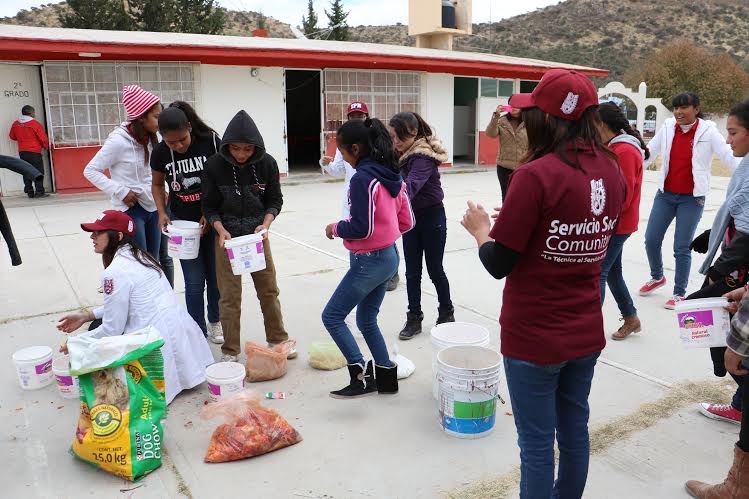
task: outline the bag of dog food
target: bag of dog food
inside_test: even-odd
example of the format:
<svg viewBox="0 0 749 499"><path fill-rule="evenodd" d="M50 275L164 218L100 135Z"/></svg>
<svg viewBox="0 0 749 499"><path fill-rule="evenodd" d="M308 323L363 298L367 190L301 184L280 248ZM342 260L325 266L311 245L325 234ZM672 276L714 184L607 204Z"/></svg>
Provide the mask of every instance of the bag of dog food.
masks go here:
<svg viewBox="0 0 749 499"><path fill-rule="evenodd" d="M160 349L164 342L157 329L151 327L128 334L99 338L73 336L67 341L71 364L70 374L79 376L80 396L80 415L71 451L74 456L116 476L133 481L137 480L160 467L163 442L162 420L166 410L163 358Z"/></svg>
<svg viewBox="0 0 749 499"><path fill-rule="evenodd" d="M246 365L247 379L251 382L255 382L271 380L279 378L285 375L288 369L288 362L287 357L296 344L295 340L289 340L270 348L248 341L245 345L245 351L247 358Z"/></svg>

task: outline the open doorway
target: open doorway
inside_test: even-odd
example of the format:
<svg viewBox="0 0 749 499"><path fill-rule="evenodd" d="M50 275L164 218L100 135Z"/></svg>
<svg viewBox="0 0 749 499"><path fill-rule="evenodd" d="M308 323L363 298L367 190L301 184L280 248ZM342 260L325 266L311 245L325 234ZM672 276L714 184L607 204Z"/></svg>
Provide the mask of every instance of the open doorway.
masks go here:
<svg viewBox="0 0 749 499"><path fill-rule="evenodd" d="M453 154L455 164L462 163L474 164L476 160L475 156L476 150L476 110L478 98L478 78L455 77L454 82L454 107Z"/></svg>
<svg viewBox="0 0 749 499"><path fill-rule="evenodd" d="M317 70L285 70L286 103L286 128L289 165L289 174L319 171L321 124L321 72Z"/></svg>

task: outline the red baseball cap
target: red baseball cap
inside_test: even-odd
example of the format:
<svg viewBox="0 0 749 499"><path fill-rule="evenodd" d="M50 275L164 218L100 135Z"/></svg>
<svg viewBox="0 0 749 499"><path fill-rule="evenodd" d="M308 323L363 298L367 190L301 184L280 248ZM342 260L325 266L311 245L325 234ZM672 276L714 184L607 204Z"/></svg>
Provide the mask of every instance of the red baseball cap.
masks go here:
<svg viewBox="0 0 749 499"><path fill-rule="evenodd" d="M584 75L574 70L554 69L545 73L540 82L530 94L516 94L511 97L509 103L512 107L521 109L537 107L547 113L566 120L577 121L588 107L599 105L599 100L596 89L591 80Z"/></svg>
<svg viewBox="0 0 749 499"><path fill-rule="evenodd" d="M347 115L353 112L360 112L368 115L369 113L367 105L363 102L355 101L348 105L347 111Z"/></svg>
<svg viewBox="0 0 749 499"><path fill-rule="evenodd" d="M91 232L97 231L112 230L132 236L135 230L135 224L133 220L130 216L123 212L115 210L106 210L100 214L98 218L93 223L82 223L81 227L84 231Z"/></svg>

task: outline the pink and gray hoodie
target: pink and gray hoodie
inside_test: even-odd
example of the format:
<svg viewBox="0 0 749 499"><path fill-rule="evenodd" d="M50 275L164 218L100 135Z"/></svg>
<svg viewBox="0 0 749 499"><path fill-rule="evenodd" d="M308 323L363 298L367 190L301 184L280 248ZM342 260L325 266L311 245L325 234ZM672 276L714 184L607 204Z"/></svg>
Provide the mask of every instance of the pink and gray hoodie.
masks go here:
<svg viewBox="0 0 749 499"><path fill-rule="evenodd" d="M333 235L344 239L344 247L357 254L380 250L393 244L402 234L412 229L415 223L415 219L408 196L406 186L399 174L370 159L362 159L356 167L356 172L352 178L349 189L350 217L333 225Z"/></svg>

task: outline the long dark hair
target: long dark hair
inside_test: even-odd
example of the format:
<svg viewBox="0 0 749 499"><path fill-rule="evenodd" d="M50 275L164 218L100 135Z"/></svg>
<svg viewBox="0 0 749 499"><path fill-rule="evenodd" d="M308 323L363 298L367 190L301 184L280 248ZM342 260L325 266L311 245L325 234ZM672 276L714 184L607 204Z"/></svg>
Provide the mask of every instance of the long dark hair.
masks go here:
<svg viewBox="0 0 749 499"><path fill-rule="evenodd" d="M699 97L697 93L691 92L684 92L677 95L672 98L672 106L674 109L681 106L694 106L695 108L699 107L701 102ZM701 118L704 119L704 115L702 111L697 112L697 118Z"/></svg>
<svg viewBox="0 0 749 499"><path fill-rule="evenodd" d="M731 108L729 112L729 116L735 117L739 122L741 126L748 130L749 130L749 100L746 100L736 104Z"/></svg>
<svg viewBox="0 0 749 499"><path fill-rule="evenodd" d="M108 239L107 245L102 255L102 259L105 269L109 266L119 248L129 245L133 256L139 263L154 270L160 274L164 273L159 263L148 253L140 248L132 236L126 234L122 234L122 239L119 238L119 232L112 230L107 230L106 232Z"/></svg>
<svg viewBox="0 0 749 499"><path fill-rule="evenodd" d="M158 138L156 134L146 130L143 124L144 118L158 106L160 107L162 103L158 102L157 103L140 116L130 122L131 130L137 141L144 147L145 153L145 160L147 164L149 161L149 150L146 144L150 143L153 148L158 144Z"/></svg>
<svg viewBox="0 0 749 499"><path fill-rule="evenodd" d="M523 163L529 162L551 153L556 154L562 162L576 169L584 171L578 160L578 154L581 146L593 147L594 151L598 151L615 160L617 156L603 144L597 126L601 121L598 115L597 106L591 106L585 110L580 119L575 121L567 120L548 114L536 107L524 109L522 114L528 136L529 148L527 156L523 159Z"/></svg>
<svg viewBox="0 0 749 499"><path fill-rule="evenodd" d="M401 112L394 115L389 121L389 126L394 130L397 137L401 140L405 140L413 136L412 130L416 131L415 139L425 138L428 139L432 137L433 133L432 129L418 113L412 112Z"/></svg>
<svg viewBox="0 0 749 499"><path fill-rule="evenodd" d="M159 127L161 132L169 131L182 130L186 129L188 124L191 126L193 135L200 137L211 137L217 134L214 129L207 125L198 115L193 107L186 102L177 100L171 103L162 113L159 118ZM172 112L167 113L170 109L175 109L181 111L182 115ZM165 118L164 126L162 129L162 118L166 113L168 118Z"/></svg>
<svg viewBox="0 0 749 499"><path fill-rule="evenodd" d="M359 148L359 159L369 158L385 166L395 172L399 172L398 162L392 140L386 127L380 120L368 118L363 121L358 120L348 121L342 124L337 131L337 144L339 148L344 149L348 152L353 154L352 147L355 143Z"/></svg>
<svg viewBox="0 0 749 499"><path fill-rule="evenodd" d="M633 129L630 123L619 106L613 102L609 102L600 103L598 113L600 118L604 125L606 125L612 133L618 133L622 132L626 134L634 137L640 142L640 146L643 150L645 159L650 158L650 153L639 131Z"/></svg>

